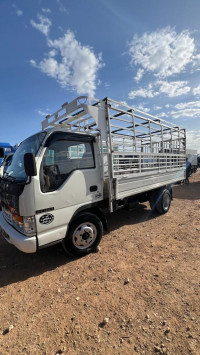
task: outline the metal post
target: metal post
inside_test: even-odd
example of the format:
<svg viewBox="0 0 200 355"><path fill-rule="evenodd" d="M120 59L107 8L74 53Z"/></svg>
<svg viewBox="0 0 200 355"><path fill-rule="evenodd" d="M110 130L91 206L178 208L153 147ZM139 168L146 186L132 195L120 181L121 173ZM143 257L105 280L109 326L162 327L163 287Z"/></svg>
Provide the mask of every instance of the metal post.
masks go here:
<svg viewBox="0 0 200 355"><path fill-rule="evenodd" d="M106 98L106 102L107 118L106 116L107 124L107 131L109 142L108 149L109 147L108 154L108 162L109 160L108 169L109 187L109 208L110 212L113 212L113 153L112 139L111 132L110 119L109 106L110 106L108 101Z"/></svg>

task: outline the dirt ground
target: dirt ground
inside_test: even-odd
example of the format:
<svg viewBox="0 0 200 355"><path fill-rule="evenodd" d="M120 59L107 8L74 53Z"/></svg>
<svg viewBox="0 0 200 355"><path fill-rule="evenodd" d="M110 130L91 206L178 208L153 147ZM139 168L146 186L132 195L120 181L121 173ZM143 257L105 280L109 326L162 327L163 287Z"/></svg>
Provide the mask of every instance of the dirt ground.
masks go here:
<svg viewBox="0 0 200 355"><path fill-rule="evenodd" d="M61 246L55 246L41 251L37 254L23 254L0 238L0 354L67 354L71 355L82 354L173 354L177 355L200 354L200 194L200 170L191 177L189 185L174 186L174 198L169 212L165 215L159 216L151 212L148 202L130 211L121 210L111 216L109 221L110 232L103 237L100 252L78 259L71 259L66 256Z"/></svg>

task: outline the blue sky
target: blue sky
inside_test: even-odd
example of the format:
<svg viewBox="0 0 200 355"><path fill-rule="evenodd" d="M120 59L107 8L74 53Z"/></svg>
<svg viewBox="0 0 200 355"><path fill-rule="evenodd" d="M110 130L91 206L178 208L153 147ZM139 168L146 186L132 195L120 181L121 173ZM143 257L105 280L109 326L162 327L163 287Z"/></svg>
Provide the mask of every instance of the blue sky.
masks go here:
<svg viewBox="0 0 200 355"><path fill-rule="evenodd" d="M107 96L144 110L152 114L186 128L187 132L187 147L200 150L200 6L199 0L139 0L20 0L16 1L0 0L0 42L1 46L0 59L0 98L1 140L15 144L41 129L41 122L45 115L56 111L64 102L72 100L79 95L88 94L100 99Z"/></svg>

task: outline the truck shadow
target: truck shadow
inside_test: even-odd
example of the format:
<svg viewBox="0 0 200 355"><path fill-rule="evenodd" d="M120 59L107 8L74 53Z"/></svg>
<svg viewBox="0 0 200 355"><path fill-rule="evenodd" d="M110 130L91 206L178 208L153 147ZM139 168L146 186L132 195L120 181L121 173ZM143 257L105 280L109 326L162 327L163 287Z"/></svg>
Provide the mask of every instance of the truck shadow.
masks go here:
<svg viewBox="0 0 200 355"><path fill-rule="evenodd" d="M10 284L19 282L42 274L48 271L54 270L59 267L73 262L76 259L68 257L60 244L41 250L37 253L33 254L26 254L19 251L13 246L9 244L0 236L0 288ZM146 210L147 205L142 204L130 211L123 210L117 211L108 218L108 223L109 231L113 231L124 225L131 224L131 225L141 223L154 218L158 217L158 215L151 212L149 208ZM107 234L105 233L105 239Z"/></svg>
<svg viewBox="0 0 200 355"><path fill-rule="evenodd" d="M177 185L173 187L173 197L177 199L194 200L199 200L200 198L200 183L199 181L197 182L192 182L188 184L182 185Z"/></svg>
<svg viewBox="0 0 200 355"><path fill-rule="evenodd" d="M159 215L155 212L151 211L150 207L145 204L140 204L128 211L125 209L119 210L115 212L108 217L108 227L109 231L113 231L125 225L133 225L143 223L148 220L150 220L158 217Z"/></svg>
<svg viewBox="0 0 200 355"><path fill-rule="evenodd" d="M61 245L55 245L51 247L41 250L37 253L33 254L26 254L18 250L13 246L9 244L1 237L0 240L0 287L3 287L7 285L28 279L28 278L40 275L48 271L53 270L65 264L71 263L74 259L67 256L64 251Z"/></svg>

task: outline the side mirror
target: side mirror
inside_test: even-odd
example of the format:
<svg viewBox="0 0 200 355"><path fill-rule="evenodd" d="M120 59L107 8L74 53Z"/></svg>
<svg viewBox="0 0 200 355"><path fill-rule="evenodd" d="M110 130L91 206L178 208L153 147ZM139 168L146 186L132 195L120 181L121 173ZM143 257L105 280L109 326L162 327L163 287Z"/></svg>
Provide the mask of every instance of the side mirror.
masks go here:
<svg viewBox="0 0 200 355"><path fill-rule="evenodd" d="M36 164L35 159L35 155L32 153L25 153L24 158L24 168L27 176L36 176L37 174Z"/></svg>

